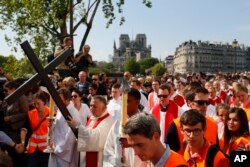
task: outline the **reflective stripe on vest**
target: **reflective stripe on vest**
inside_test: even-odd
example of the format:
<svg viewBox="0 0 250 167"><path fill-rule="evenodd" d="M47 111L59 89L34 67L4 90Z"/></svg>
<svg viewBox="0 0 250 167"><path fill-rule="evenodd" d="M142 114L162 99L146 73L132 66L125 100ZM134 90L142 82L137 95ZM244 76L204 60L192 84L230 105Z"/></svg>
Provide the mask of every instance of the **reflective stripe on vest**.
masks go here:
<svg viewBox="0 0 250 167"><path fill-rule="evenodd" d="M47 139L47 134L43 135L38 135L33 133L31 136L32 137L36 139Z"/></svg>
<svg viewBox="0 0 250 167"><path fill-rule="evenodd" d="M29 146L37 147L35 146L42 147L43 147L48 145L47 142L39 143L38 144L33 142L31 142L30 141Z"/></svg>
<svg viewBox="0 0 250 167"><path fill-rule="evenodd" d="M40 119L38 115L38 111L35 109L32 110L28 112L28 113L30 124L32 130L32 134L29 140L28 146L27 147L27 151L29 154L34 152L34 151L38 149L38 150L43 151L46 147L49 144L47 144L48 126L48 120ZM47 107L45 107L45 111L44 116L48 115L49 113L49 108ZM39 127L37 128L35 127L39 125ZM39 122L43 121L42 122L42 123Z"/></svg>

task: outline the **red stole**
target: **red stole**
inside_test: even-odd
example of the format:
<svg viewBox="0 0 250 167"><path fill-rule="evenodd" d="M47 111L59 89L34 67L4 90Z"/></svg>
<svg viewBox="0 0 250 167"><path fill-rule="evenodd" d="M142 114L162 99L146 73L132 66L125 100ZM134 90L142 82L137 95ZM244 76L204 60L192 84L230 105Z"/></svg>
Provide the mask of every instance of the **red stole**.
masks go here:
<svg viewBox="0 0 250 167"><path fill-rule="evenodd" d="M178 106L182 107L185 103L185 101L183 97L177 94L173 99L173 100Z"/></svg>
<svg viewBox="0 0 250 167"><path fill-rule="evenodd" d="M86 167L97 167L98 165L98 152L86 152ZM93 129L94 129L98 126L100 122L109 116L109 113L108 113L103 116L97 119L92 128ZM89 119L88 120L86 124L87 128L92 120L90 119Z"/></svg>
<svg viewBox="0 0 250 167"><path fill-rule="evenodd" d="M217 97L213 99L209 98L209 103L215 106L218 104L222 103L222 101L220 97Z"/></svg>
<svg viewBox="0 0 250 167"><path fill-rule="evenodd" d="M173 120L173 119L177 118L178 114L178 107L176 103L170 100L168 106L166 113L165 119L165 123L164 138L166 137L167 132L170 125ZM161 109L160 104L159 104L155 105L155 106L152 111L152 115L154 115L154 116L158 121L160 124L160 115Z"/></svg>

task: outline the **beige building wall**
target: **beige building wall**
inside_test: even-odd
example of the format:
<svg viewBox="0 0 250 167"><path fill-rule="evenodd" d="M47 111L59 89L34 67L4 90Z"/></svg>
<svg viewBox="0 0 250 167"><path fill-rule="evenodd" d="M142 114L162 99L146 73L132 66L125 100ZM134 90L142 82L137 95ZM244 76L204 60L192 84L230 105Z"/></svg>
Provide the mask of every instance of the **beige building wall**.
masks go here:
<svg viewBox="0 0 250 167"><path fill-rule="evenodd" d="M174 71L179 73L198 72L202 72L207 73L205 72L213 73L221 71L224 72L239 72L247 70L247 64L246 60L249 55L247 49L244 45L239 45L235 39L231 45L227 43L225 44L216 42L212 43L208 41L204 42L199 41L197 42L189 41L183 42L180 46L176 48L176 51L174 57Z"/></svg>

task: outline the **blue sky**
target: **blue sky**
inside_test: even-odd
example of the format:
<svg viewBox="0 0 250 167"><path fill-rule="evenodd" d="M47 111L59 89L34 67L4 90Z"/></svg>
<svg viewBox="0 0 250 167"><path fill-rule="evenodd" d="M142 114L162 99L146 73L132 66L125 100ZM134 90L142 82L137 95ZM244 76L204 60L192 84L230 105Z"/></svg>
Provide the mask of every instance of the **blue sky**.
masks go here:
<svg viewBox="0 0 250 167"><path fill-rule="evenodd" d="M153 0L153 8L147 8L141 4L142 0L126 0L125 3L123 16L124 14L126 21L123 26L119 26L118 18L107 30L105 27L106 23L100 7L94 22L93 27L89 35L87 42L91 47L91 53L94 60L100 61L102 60L109 61L109 55L113 55L113 44L115 40L118 47L120 34L129 34L130 39L134 39L137 33L145 33L147 37L147 44L151 44L152 48L152 56L163 59L168 55L173 54L176 48L185 41L190 40L196 41L200 40L205 41L214 41L231 43L236 38L240 44L245 44L246 46L250 46L250 1L246 0L179 0ZM3 38L4 34L13 35L10 31L6 30L7 31L0 31L0 39L2 42L0 51L0 55L9 55L11 53L20 58L22 54L19 49L18 53L11 52L11 48L6 46ZM78 50L81 37L85 31L84 27L80 27L83 29L76 32L77 36L75 38L75 49Z"/></svg>

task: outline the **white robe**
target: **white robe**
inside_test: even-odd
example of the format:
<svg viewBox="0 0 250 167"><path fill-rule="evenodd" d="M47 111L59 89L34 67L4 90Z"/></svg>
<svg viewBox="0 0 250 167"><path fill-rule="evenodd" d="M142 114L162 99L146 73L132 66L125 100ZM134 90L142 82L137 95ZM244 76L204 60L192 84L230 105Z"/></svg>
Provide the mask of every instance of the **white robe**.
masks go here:
<svg viewBox="0 0 250 167"><path fill-rule="evenodd" d="M104 154L103 152L104 158L103 163L103 167L115 167L113 166L119 167L123 166L124 167L139 167L146 166L147 164L147 162L145 162L141 161L139 157L135 155L133 148L125 148L125 155L126 159L125 160L125 164L122 164L121 162L122 148L119 141L120 136L119 133L120 125L121 127L120 121L116 121L113 125L108 135L104 148Z"/></svg>
<svg viewBox="0 0 250 167"><path fill-rule="evenodd" d="M54 143L55 147L54 149L54 153L51 154L49 160L49 167L76 167L78 166L78 162L79 152L77 151L76 142L76 138L71 129L66 122L61 112L59 111L58 110L53 126L54 134L53 139L54 137ZM71 102L67 107L67 108L71 115L74 120L75 118L78 122L79 120L79 113L75 108Z"/></svg>
<svg viewBox="0 0 250 167"><path fill-rule="evenodd" d="M98 126L94 129L91 128L93 125L94 121L92 121L93 123L90 123L89 127L82 126L84 125L79 126L78 133L78 151L82 151L87 152L89 151L94 152L98 152L98 167L103 167L103 153L104 145L106 141L109 131L114 122L113 118L109 115L109 116L100 122ZM85 167L85 160L83 157L83 163L80 164L81 167ZM90 119L98 119L93 116L92 115ZM108 113L106 112L104 112L101 116L101 117Z"/></svg>
<svg viewBox="0 0 250 167"><path fill-rule="evenodd" d="M147 112L148 114L150 110L148 105L148 101L144 94L142 93L140 92L142 91L139 91L141 96L140 104L145 108L142 110Z"/></svg>
<svg viewBox="0 0 250 167"><path fill-rule="evenodd" d="M88 117L89 118L90 118L91 114L90 110L88 106L89 105L83 104L85 103L81 103L81 106L79 111L80 119L80 123L84 126L86 125ZM83 164L85 160L85 159L82 158L86 156L86 153L84 152L80 152L80 158L79 156L80 160L80 164Z"/></svg>
<svg viewBox="0 0 250 167"><path fill-rule="evenodd" d="M113 125L108 135L104 148L104 156L103 167L110 167L117 166L132 167L134 163L134 153L132 148L125 148L125 151L126 163L124 164L121 163L121 158L122 148L119 141L119 133L120 125L121 127L120 121L116 121Z"/></svg>
<svg viewBox="0 0 250 167"><path fill-rule="evenodd" d="M109 114L113 117L114 120L120 120L121 110L121 98L120 96L117 100L113 99L110 100L107 106L107 110Z"/></svg>

